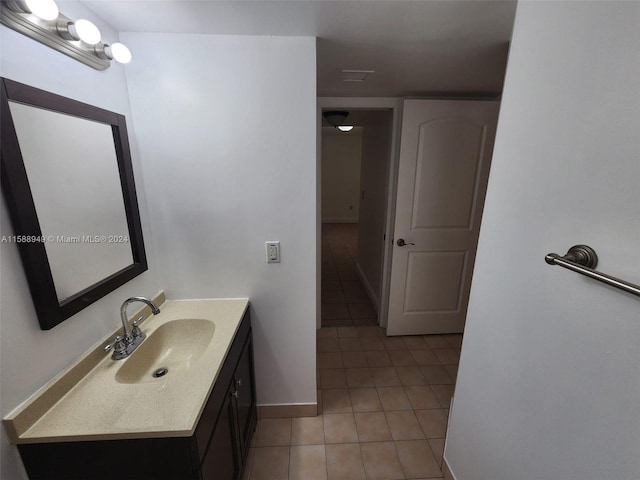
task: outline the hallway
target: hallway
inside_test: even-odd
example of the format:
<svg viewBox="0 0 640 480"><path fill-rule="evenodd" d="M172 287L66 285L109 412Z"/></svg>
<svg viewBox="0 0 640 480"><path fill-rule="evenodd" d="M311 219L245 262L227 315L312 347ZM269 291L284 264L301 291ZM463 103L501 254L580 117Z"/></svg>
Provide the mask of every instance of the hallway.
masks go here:
<svg viewBox="0 0 640 480"><path fill-rule="evenodd" d="M450 402L456 376L462 339L462 335L443 335L386 337L382 329L370 326L321 328L317 335L318 417L262 419L257 426L244 480L369 480L442 479L441 466Z"/></svg>
<svg viewBox="0 0 640 480"><path fill-rule="evenodd" d="M356 266L358 243L358 223L323 223L322 228L321 316L323 327L354 325L377 325L377 314L356 271Z"/></svg>
<svg viewBox="0 0 640 480"><path fill-rule="evenodd" d="M375 480L442 479L442 458L450 403L456 378L463 335L433 335L386 337L384 329L377 326L377 316L355 269L358 245L358 224L326 223L322 227L322 328L317 331L317 367L318 413L316 417L290 418L267 418L259 420L244 474L244 480Z"/></svg>

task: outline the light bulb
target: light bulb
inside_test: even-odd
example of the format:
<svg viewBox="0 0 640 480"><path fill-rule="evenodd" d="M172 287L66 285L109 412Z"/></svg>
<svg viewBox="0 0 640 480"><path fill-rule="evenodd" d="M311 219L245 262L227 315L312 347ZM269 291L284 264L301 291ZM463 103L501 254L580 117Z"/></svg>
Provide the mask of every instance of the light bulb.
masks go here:
<svg viewBox="0 0 640 480"><path fill-rule="evenodd" d="M122 43L114 43L107 47L106 46L107 54L109 55L115 60L120 63L125 64L129 63L131 61L132 57L130 50Z"/></svg>
<svg viewBox="0 0 640 480"><path fill-rule="evenodd" d="M343 132L347 132L351 131L354 127L355 126L342 125L341 126L337 126L338 129Z"/></svg>
<svg viewBox="0 0 640 480"><path fill-rule="evenodd" d="M100 42L101 36L99 29L90 21L85 19L80 19L68 26L69 32L74 38L81 40L89 45L93 45Z"/></svg>
<svg viewBox="0 0 640 480"><path fill-rule="evenodd" d="M59 10L54 0L26 0L25 3L27 7L31 12L31 13L44 20L49 20L47 21L55 20L59 14Z"/></svg>

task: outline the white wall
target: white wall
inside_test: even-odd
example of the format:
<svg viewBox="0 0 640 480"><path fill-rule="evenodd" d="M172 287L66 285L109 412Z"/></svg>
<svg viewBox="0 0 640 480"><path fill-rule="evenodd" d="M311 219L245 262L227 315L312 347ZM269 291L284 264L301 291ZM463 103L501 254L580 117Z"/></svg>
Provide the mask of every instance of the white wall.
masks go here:
<svg viewBox="0 0 640 480"><path fill-rule="evenodd" d="M367 122L363 129L361 171L360 186L363 196L360 206L360 216L358 228L358 264L368 290L373 294L373 302L379 312L383 263L386 210L387 205L391 147L391 132L393 115L391 110L378 110L368 112Z"/></svg>
<svg viewBox="0 0 640 480"><path fill-rule="evenodd" d="M1 51L0 74L4 77L123 114L127 117L138 196L149 266L148 271L49 331L40 330L16 245L7 243L0 245L0 374L1 381L0 413L3 417L21 403L84 352L119 325L119 306L124 299L132 295L153 295L161 288L155 273L156 266L149 226L143 184L138 162L135 138L133 138L129 100L123 68L117 64L101 73L1 25L0 30ZM15 480L27 478L16 450L9 442L2 427L1 467L0 478ZM63 2L60 6L62 13L73 18L84 17L94 21L109 41L117 40L117 34L77 2ZM4 200L0 209L0 235L11 235L13 231Z"/></svg>
<svg viewBox="0 0 640 480"><path fill-rule="evenodd" d="M464 342L445 455L457 480L637 479L640 471L640 315L640 299L544 262L546 252L564 253L572 244L585 243L595 248L600 257L599 270L640 284L640 165L638 134L640 130L640 33L640 2L521 2L518 6L470 302Z"/></svg>
<svg viewBox="0 0 640 480"><path fill-rule="evenodd" d="M315 404L316 242L315 39L298 37L260 37L127 33L120 36L136 55L126 72L150 211L152 230L161 266L160 275L169 298L235 297L244 296L251 298L258 397L258 404ZM281 264L265 263L265 242L269 240L281 241Z"/></svg>
<svg viewBox="0 0 640 480"><path fill-rule="evenodd" d="M351 132L342 132L332 127L323 127L322 132L322 220L326 223L336 222L343 223L357 223L359 218L362 129L357 126Z"/></svg>

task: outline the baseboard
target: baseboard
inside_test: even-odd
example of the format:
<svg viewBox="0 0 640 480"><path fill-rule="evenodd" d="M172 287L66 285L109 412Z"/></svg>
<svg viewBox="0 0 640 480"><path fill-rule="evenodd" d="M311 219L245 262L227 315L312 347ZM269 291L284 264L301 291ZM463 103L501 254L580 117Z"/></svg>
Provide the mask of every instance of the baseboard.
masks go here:
<svg viewBox="0 0 640 480"><path fill-rule="evenodd" d="M360 265L356 261L356 270L359 277L363 286L377 313L379 314L380 310L379 298L371 286L366 276L362 270Z"/></svg>
<svg viewBox="0 0 640 480"><path fill-rule="evenodd" d="M445 480L456 480L456 478L451 471L451 470L446 460L447 459L443 457L442 467L442 471L444 479Z"/></svg>
<svg viewBox="0 0 640 480"><path fill-rule="evenodd" d="M360 220L356 217L342 217L338 218L324 218L322 219L322 223L356 223L356 225L359 221Z"/></svg>
<svg viewBox="0 0 640 480"><path fill-rule="evenodd" d="M442 469L444 480L456 480L456 478L453 474L445 456L446 449L446 445L448 440L448 434L450 430L450 421L452 416L453 404L453 395L455 395L455 391L451 398L449 408L449 414L447 418L447 432L445 438L445 442L442 461Z"/></svg>
<svg viewBox="0 0 640 480"><path fill-rule="evenodd" d="M286 418L309 417L317 416L318 409L316 403L312 404L292 405L283 404L273 405L258 405L257 407L259 419L270 418Z"/></svg>

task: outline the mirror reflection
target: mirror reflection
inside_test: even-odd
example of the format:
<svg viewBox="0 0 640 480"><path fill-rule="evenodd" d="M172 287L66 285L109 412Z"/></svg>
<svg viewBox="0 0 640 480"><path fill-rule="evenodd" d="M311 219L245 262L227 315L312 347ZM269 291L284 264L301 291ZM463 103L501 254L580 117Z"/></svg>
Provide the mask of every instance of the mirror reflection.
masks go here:
<svg viewBox="0 0 640 480"><path fill-rule="evenodd" d="M10 108L41 229L58 300L62 300L82 290L130 264L133 260L111 126L10 101Z"/></svg>

